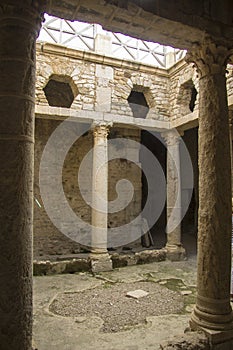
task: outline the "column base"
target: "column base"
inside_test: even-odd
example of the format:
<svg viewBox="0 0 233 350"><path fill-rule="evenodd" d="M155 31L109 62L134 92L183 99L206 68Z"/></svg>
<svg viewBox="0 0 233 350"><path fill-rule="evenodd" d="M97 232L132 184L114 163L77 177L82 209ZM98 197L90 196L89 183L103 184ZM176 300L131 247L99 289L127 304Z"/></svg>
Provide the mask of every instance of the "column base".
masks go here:
<svg viewBox="0 0 233 350"><path fill-rule="evenodd" d="M93 252L90 254L91 268L92 272L95 273L114 270L113 269L112 261L109 254L105 252L106 253L97 253Z"/></svg>
<svg viewBox="0 0 233 350"><path fill-rule="evenodd" d="M229 350L233 349L233 323L232 314L224 315L220 315L208 314L204 315L204 313L199 311L195 305L194 310L192 314L190 322L190 326L191 330L196 331L200 330L204 332L209 339L212 346L211 349L218 349ZM208 318L212 320L210 322Z"/></svg>
<svg viewBox="0 0 233 350"><path fill-rule="evenodd" d="M186 254L185 250L181 244L179 245L173 245L167 244L165 248L166 252L166 258L171 261L179 261L186 260Z"/></svg>
<svg viewBox="0 0 233 350"><path fill-rule="evenodd" d="M206 336L209 340L210 348L212 350L232 350L233 348L233 336L232 331L217 331L206 329L201 327L197 329L199 330L197 331L202 331Z"/></svg>

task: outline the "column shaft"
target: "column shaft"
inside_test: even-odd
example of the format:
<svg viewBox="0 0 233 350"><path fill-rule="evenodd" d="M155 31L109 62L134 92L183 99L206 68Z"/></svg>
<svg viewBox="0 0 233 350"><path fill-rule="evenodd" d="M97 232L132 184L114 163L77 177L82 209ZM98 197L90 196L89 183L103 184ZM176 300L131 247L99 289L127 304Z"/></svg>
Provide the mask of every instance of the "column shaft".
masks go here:
<svg viewBox="0 0 233 350"><path fill-rule="evenodd" d="M32 195L33 187L34 111L35 63L35 42L39 31L41 20L40 12L33 3L29 6L23 5L10 6L6 4L0 6L0 165L0 245L1 249L0 260L0 278L1 282L0 295L0 348L6 350L31 350L32 322L32 237L33 199Z"/></svg>
<svg viewBox="0 0 233 350"><path fill-rule="evenodd" d="M167 239L167 245L181 245L181 204L180 171L180 162L179 145L179 141L172 144L167 143L167 215L168 221L167 232L168 230ZM171 222L169 219L171 218L172 211L174 214ZM174 224L175 228L172 227Z"/></svg>
<svg viewBox="0 0 233 350"><path fill-rule="evenodd" d="M232 335L232 313L229 296L231 263L231 168L228 113L225 72L227 57L227 49L218 46L208 41L199 47L195 47L188 57L188 60L196 64L200 76L199 87L200 92L199 119L199 207L198 230L198 260L197 283L197 300L191 320L191 328L204 328L219 331L225 331L229 330Z"/></svg>
<svg viewBox="0 0 233 350"><path fill-rule="evenodd" d="M181 239L181 219L182 215L181 200L181 185L180 162L180 150L179 148L180 138L179 134L175 131L171 131L163 134L163 136L167 145L167 225L166 229L167 233L167 242L166 246L167 252L167 257L171 260L179 260L183 259L185 255L185 251L182 246Z"/></svg>
<svg viewBox="0 0 233 350"><path fill-rule="evenodd" d="M93 161L92 178L92 243L91 256L92 272L107 271L112 269L112 262L107 250L108 236L107 238L108 230L107 224L108 218L108 152L107 143L108 127L105 123L101 123L94 126L93 134L94 136Z"/></svg>
<svg viewBox="0 0 233 350"><path fill-rule="evenodd" d="M98 252L107 252L107 231L108 209L108 161L107 138L108 130L105 126L99 125L101 126L96 126L93 132L94 136L93 160L92 179L92 224L93 228L92 233L92 247L93 251Z"/></svg>

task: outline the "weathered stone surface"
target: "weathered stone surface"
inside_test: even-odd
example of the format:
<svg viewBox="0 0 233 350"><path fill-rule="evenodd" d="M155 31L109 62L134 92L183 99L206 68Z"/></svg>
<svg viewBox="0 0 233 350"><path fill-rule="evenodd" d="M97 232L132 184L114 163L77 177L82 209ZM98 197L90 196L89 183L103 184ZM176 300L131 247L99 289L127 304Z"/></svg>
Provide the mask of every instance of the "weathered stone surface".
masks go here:
<svg viewBox="0 0 233 350"><path fill-rule="evenodd" d="M46 120L36 119L35 169L34 182L35 199L34 204L34 253L35 259L41 259L45 256L50 256L51 258L56 255L77 254L83 251L83 247L65 236L52 224L44 209L39 189L39 169L41 156L46 143L53 131L60 125L60 121ZM78 228L84 235L87 230L85 226L85 222L91 223L91 209L89 205L91 202L91 185L90 178L86 178L82 180L82 190L86 193L87 203L83 199L77 179L77 175L79 171L81 162L86 154L91 148L93 137L91 131L75 142L68 153L64 163L63 172L63 188L69 204L74 211L83 220L83 226ZM141 207L141 199L140 182L137 180L140 179L140 169L134 164L118 159L109 162L109 173L108 196L110 201L115 199L116 193L116 183L122 178L128 179L133 185L135 189L135 196L128 206L124 210L117 213L108 213L108 227L114 227L118 225L122 225L131 220L133 211L136 217L140 213ZM118 138L127 136L136 141L139 140L140 131L136 130L125 130L121 128L113 128L113 134ZM60 140L57 147L62 147L64 141ZM92 170L92 164L88 164L90 175ZM56 165L54 162L54 168L56 172ZM54 202L56 197L54 192ZM36 201L40 202L40 207Z"/></svg>
<svg viewBox="0 0 233 350"><path fill-rule="evenodd" d="M187 259L186 253L184 248L180 245L181 246L175 245L170 245L172 246L166 245L166 258L170 260L171 261L179 261Z"/></svg>
<svg viewBox="0 0 233 350"><path fill-rule="evenodd" d="M209 350L213 348L210 346L208 338L204 335L204 333L193 332L189 332L184 335L178 336L175 337L173 341L164 342L164 343L160 345L160 349L163 350Z"/></svg>
<svg viewBox="0 0 233 350"><path fill-rule="evenodd" d="M195 62L200 78L199 82L200 94L199 143L199 204L198 227L198 289L197 302L191 320L191 325L193 329L205 328L221 332L223 337L220 341L224 342L224 333L228 337L228 331L232 338L233 325L233 318L229 295L231 270L231 218L232 214L231 187L231 165L229 131L229 122L227 106L226 80L225 76L226 64L229 53L226 47L217 44L206 38L201 45L195 45L187 58L189 62Z"/></svg>
<svg viewBox="0 0 233 350"><path fill-rule="evenodd" d="M0 225L1 229L0 244L2 251L0 255L0 273L1 277L0 300L0 348L7 350L14 350L18 349L31 350L32 322L32 249L33 194L34 110L35 66L35 41L41 25L41 8L43 1L39 4L34 1L21 3L3 1L0 7L0 127Z"/></svg>
<svg viewBox="0 0 233 350"><path fill-rule="evenodd" d="M145 250L141 252L135 253L135 257L136 256L138 260L137 262L138 264L142 264L146 263L164 261L166 258L166 254L165 250L161 249L162 250Z"/></svg>
<svg viewBox="0 0 233 350"><path fill-rule="evenodd" d="M73 273L77 272L86 271L101 272L102 267L108 271L117 268L128 266L132 266L138 264L146 264L152 262L158 262L166 260L166 254L165 250L161 249L162 250L147 250L136 253L125 254L114 253L110 255L106 254L96 254L92 255L86 254L79 254L76 257L72 256L50 256L50 259L42 260L34 260L33 267L34 275L47 275L69 273ZM92 268L95 270L97 271L93 271Z"/></svg>
<svg viewBox="0 0 233 350"><path fill-rule="evenodd" d="M187 66L184 62L180 62L172 67L170 71L170 77L169 81L170 93L169 97L170 107L170 116L171 120L175 120L179 119L183 116L191 113L190 105L192 89L194 86L198 93L199 89L199 84L197 74L194 68L190 65ZM194 112L198 110L199 102L199 95L197 95L194 108Z"/></svg>
<svg viewBox="0 0 233 350"><path fill-rule="evenodd" d="M107 225L108 219L108 146L107 138L110 125L101 121L100 123L94 123L93 128L93 133L94 143L92 165L92 199L91 204L92 208L91 223L92 224L91 243L92 258L95 259L94 254L99 252L109 254L107 253L108 235L108 229ZM97 254L97 261L110 260L108 256L105 257ZM96 270L94 259L92 265L93 270ZM105 264L103 261L103 269L106 269ZM101 263L98 262L99 267L101 270Z"/></svg>
<svg viewBox="0 0 233 350"><path fill-rule="evenodd" d="M133 253L131 254L124 253L124 254L113 253L111 256L111 257L113 264L113 268L117 268L121 267L128 266L136 265L138 260L137 256L134 254Z"/></svg>
<svg viewBox="0 0 233 350"><path fill-rule="evenodd" d="M182 117L192 113L190 106L191 96L193 87L198 93L199 87L198 76L193 66L185 64L184 60L178 63L167 71L161 69L157 69L156 74L147 65L140 65L140 67L132 66L131 62L125 62L125 66L120 68L115 64L120 60L112 60L112 66L97 63L99 57L93 54L92 61L81 60L79 57L75 58L75 50L70 50L70 56L64 50L64 55L58 55L59 49L50 44L43 45L43 52L37 44L37 84L36 95L38 104L48 104L43 89L51 76L63 77L63 80L68 77L72 78L73 83L77 90L76 97L71 108L94 110L94 106L97 106L95 91L98 87L104 87L111 92L111 111L119 115L126 116L132 116L132 112L127 102L127 99L132 89L136 89L143 92L150 108L147 118L159 120L173 120L177 122L182 119ZM233 92L232 80L232 67L229 63L227 79L228 96L232 96ZM197 94L193 112L197 112L199 107L199 94ZM192 121L190 115L188 120L182 121L186 123ZM46 48L48 48L50 54L46 54ZM102 111L107 110L106 104ZM96 107L101 111L101 106Z"/></svg>
<svg viewBox="0 0 233 350"><path fill-rule="evenodd" d="M113 269L112 265L112 261L109 256L108 253L102 254L93 254L93 252L90 256L91 266L91 270L93 273L97 273L105 271L110 271Z"/></svg>
<svg viewBox="0 0 233 350"><path fill-rule="evenodd" d="M69 273L73 273L85 271L89 271L91 270L91 266L90 261L88 258L80 258L78 259L66 260L58 262L53 262L49 260L45 261L34 261L33 266L33 272L35 276L48 275L56 274Z"/></svg>
<svg viewBox="0 0 233 350"><path fill-rule="evenodd" d="M148 114L148 118L163 120L168 120L169 114L169 96L168 85L169 81L166 72L158 69L158 73L156 76L152 68L145 66L145 73L143 70L143 65L141 70L134 70L134 66L129 63L124 69L115 67L115 61L112 59L112 67L105 65L101 65L96 62L91 62L72 57L67 55L61 56L57 54L59 50L52 45L46 45L53 50L53 53L47 54L40 50L37 44L37 69L36 100L38 104L48 104L43 89L53 76L65 80L69 77L72 78L73 84L77 91L73 102L71 108L80 109L86 109L88 104L88 109L97 111L107 112L111 110L111 112L124 116L132 116L132 112L128 104L127 99L130 94L132 89L143 91L148 104L151 109Z"/></svg>

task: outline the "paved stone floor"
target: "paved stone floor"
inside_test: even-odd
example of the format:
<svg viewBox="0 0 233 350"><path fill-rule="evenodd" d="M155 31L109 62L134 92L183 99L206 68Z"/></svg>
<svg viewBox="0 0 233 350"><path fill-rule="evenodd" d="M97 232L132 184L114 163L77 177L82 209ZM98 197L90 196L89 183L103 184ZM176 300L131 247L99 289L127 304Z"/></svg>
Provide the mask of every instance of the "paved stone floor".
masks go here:
<svg viewBox="0 0 233 350"><path fill-rule="evenodd" d="M155 350L159 349L159 344L176 336L183 333L185 328L188 327L188 323L195 298L196 272L196 258L193 256L186 261L180 262L170 262L168 261L143 265L130 266L103 273L93 276L89 273L84 273L34 277L34 348L41 350L92 350L96 349L111 350L144 350L151 349ZM142 280L157 283L164 287L177 292L182 296L184 303L184 308L180 314L167 314L160 316L151 316L147 317L146 324L134 326L127 330L114 333L106 333L100 331L104 321L99 316L87 315L83 318L77 317L66 317L51 313L50 306L54 299L66 292L73 293L87 289L98 287L106 283L113 283L117 282L128 283L142 281ZM164 302L170 303L166 299Z"/></svg>

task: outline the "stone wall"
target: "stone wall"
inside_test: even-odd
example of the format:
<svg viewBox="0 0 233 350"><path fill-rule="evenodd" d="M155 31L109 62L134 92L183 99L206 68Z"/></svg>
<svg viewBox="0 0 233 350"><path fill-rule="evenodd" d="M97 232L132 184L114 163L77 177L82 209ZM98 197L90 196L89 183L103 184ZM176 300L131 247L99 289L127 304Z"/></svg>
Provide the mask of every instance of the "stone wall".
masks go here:
<svg viewBox="0 0 233 350"><path fill-rule="evenodd" d="M35 199L34 208L34 254L35 258L48 255L74 254L80 251L79 245L75 243L64 235L53 225L45 211L42 200L40 196L39 183L39 170L40 162L43 150L52 132L58 127L61 122L57 121L36 119L35 140L35 159L34 192ZM73 210L85 221L90 222L91 212L89 207L83 200L77 185L77 174L81 161L92 145L92 136L89 134L83 137L72 146L65 160L63 171L63 187L68 201ZM40 203L41 207L37 204Z"/></svg>
<svg viewBox="0 0 233 350"><path fill-rule="evenodd" d="M132 200L127 204L128 198L130 198L130 188L123 187L120 195L125 209L111 213L111 211L108 216L108 226L109 228L122 226L131 222L141 213L141 172L139 160L140 142L140 129L127 129L113 128L109 136L110 140L118 140L115 148L121 147L120 140L121 138L125 138L136 141L138 143L134 145L129 144L126 151L123 147L119 153L123 156L109 162L109 192L108 194L109 202L116 200L117 196L117 181L126 179L130 182L134 189ZM136 227L136 223L124 233L130 238L140 227ZM134 162L127 160L129 155L134 158Z"/></svg>
<svg viewBox="0 0 233 350"><path fill-rule="evenodd" d="M85 248L76 243L64 235L53 225L45 211L42 200L40 196L39 183L39 172L40 162L43 150L52 132L60 125L60 121L36 119L35 144L35 170L34 193L35 198L34 207L34 256L36 259L43 256L75 254L84 251ZM76 214L85 223L80 227L74 226L74 230L79 230L80 235L84 235L86 231L85 222L91 223L91 208L89 204L91 203L91 183L86 178L82 183L82 190L88 199L87 203L82 196L78 182L78 174L82 160L91 149L93 145L92 131L89 131L76 141L70 149L66 157L64 164L62 178L64 192L67 200L70 206ZM140 213L141 205L141 171L137 165L122 158L109 162L109 201L116 199L116 184L121 179L128 179L134 187L134 196L131 202L125 209L108 215L108 227L116 227L127 223ZM126 136L136 141L140 139L140 132L138 129L132 130L124 130L117 128L113 128L110 137L121 137ZM88 164L89 171L91 171L92 164ZM129 236L132 232L126 232ZM59 147L62 147L62 141ZM62 219L62 211L60 214Z"/></svg>
<svg viewBox="0 0 233 350"><path fill-rule="evenodd" d="M191 113L189 106L191 99L191 93L194 86L198 93L198 89L199 91L197 74L195 68L182 62L180 62L170 70L170 74L169 87L170 95L169 102L170 108L169 110L170 120L174 120ZM198 94L195 103L194 111L198 109Z"/></svg>
<svg viewBox="0 0 233 350"><path fill-rule="evenodd" d="M36 103L39 105L49 105L43 90L51 78L59 81L69 82L74 93L75 97L73 102L71 108L77 110L86 110L106 112L124 116L133 116L127 100L132 90L143 92L148 104L150 108L147 119L168 120L169 116L169 91L168 87L169 81L165 70L158 69L155 75L153 67L146 66L135 71L135 67L130 64L123 69L113 65L112 67L102 64L83 60L76 58L54 54L49 54L41 52L38 44L37 59Z"/></svg>
<svg viewBox="0 0 233 350"><path fill-rule="evenodd" d="M78 60L71 58L54 55L49 55L38 52L37 57L37 71L36 94L36 103L43 105L48 105L48 103L45 95L43 89L46 85L51 77L55 78L59 78L65 82L69 77L72 87L73 85L75 92L76 91L74 100L71 107L77 110L81 109L88 110L94 110L96 91L96 85L95 70L96 66L94 63L86 62L82 60Z"/></svg>
<svg viewBox="0 0 233 350"><path fill-rule="evenodd" d="M110 112L115 115L133 117L132 111L127 100L132 90L143 92L149 107L148 119L162 120L171 121L192 113L189 104L191 100L192 89L195 88L197 92L196 100L194 106L194 112L198 110L199 99L198 92L199 88L198 83L198 78L196 70L192 65L188 65L182 60L168 70L159 69L144 65L137 65L127 61L122 68L119 60L113 58L111 67L109 64L99 64L100 56L96 55L96 62L94 62L95 55L90 59L83 60L73 54L67 55L61 55L59 52L59 46L56 50L52 44L51 54L45 53L38 43L37 58L37 69L36 102L39 105L49 105L43 90L50 78L70 83L75 97L70 109L79 110L86 110L104 112ZM233 95L233 65L228 65L227 82L228 96Z"/></svg>
<svg viewBox="0 0 233 350"><path fill-rule="evenodd" d="M196 89L197 93L195 104L193 112L198 110L199 104L199 99L198 90L199 92L198 76L196 70L192 65L188 65L183 61L179 62L169 70L169 80L168 87L170 92L169 97L169 120L177 120L182 117L188 115L192 112L190 109L189 104L191 100L191 91L193 87ZM227 91L228 97L233 96L233 65L228 64L226 78L227 76ZM190 117L191 120L191 114Z"/></svg>
<svg viewBox="0 0 233 350"><path fill-rule="evenodd" d="M118 114L122 115L133 116L131 109L129 107L127 100L132 90L140 92L143 92L147 102L150 109L147 118L150 119L164 120L168 120L169 116L169 100L168 85L169 81L166 74L150 74L142 72L134 71L127 69L114 69L114 81L112 97L112 112Z"/></svg>
<svg viewBox="0 0 233 350"><path fill-rule="evenodd" d="M108 64L101 63L102 56L93 54L91 58L81 59L80 53L76 54L76 50L70 50L69 55L64 53L62 47L51 45L51 53L45 53L42 46L37 45L37 68L36 101L37 105L49 106L43 89L51 78L58 82L64 82L70 85L74 98L70 109L77 112L83 110L93 112L111 113L116 124L118 118L133 117L132 111L127 100L132 90L143 93L150 108L146 118L165 121L176 121L187 115L186 122L192 115L190 104L193 88L199 90L196 69L182 61L178 63L167 71L151 67L128 62L123 63L116 59L112 61L112 65ZM61 122L56 120L36 119L35 170L35 204L34 227L34 251L35 257L50 255L73 254L80 252L82 247L63 235L51 222L44 210L39 191L39 165L43 149L50 135ZM83 200L77 181L77 175L82 159L91 148L93 143L92 132L90 131L72 146L65 160L63 175L63 185L67 199L72 209L85 222L91 222L91 183L84 184L89 200L88 204ZM124 210L108 214L108 227L116 227L132 221L141 211L141 172L139 168L139 159L136 160L136 164L122 158L109 162L109 201L116 200L116 185L119 179L126 178L134 185L134 197ZM140 142L140 129L120 128L114 126L111 130L109 138L126 137ZM228 64L227 84L228 96L233 96L233 66ZM198 93L192 111L198 111ZM78 228L84 235L85 226ZM134 118L135 126L138 121ZM131 232L125 232L130 236Z"/></svg>

